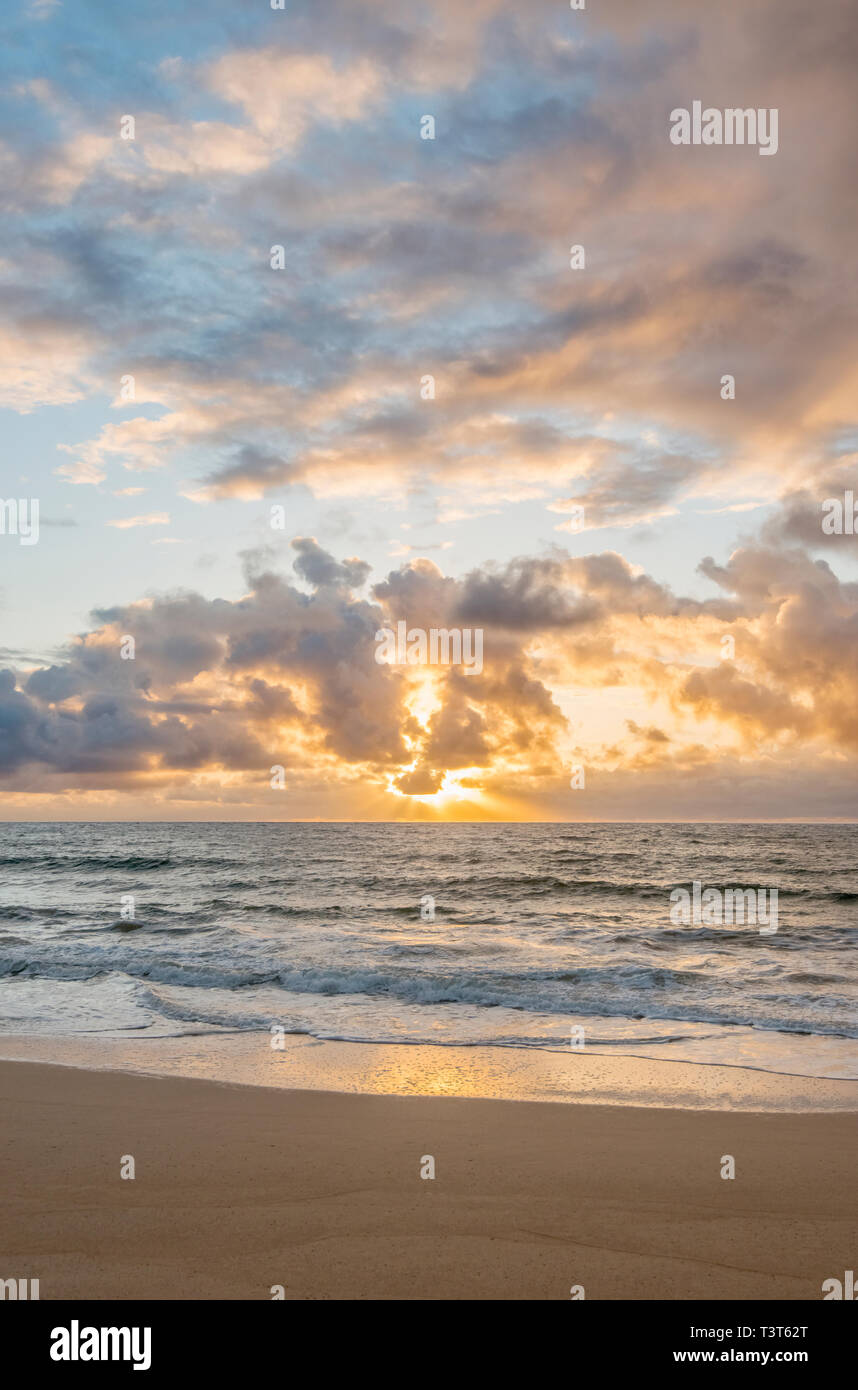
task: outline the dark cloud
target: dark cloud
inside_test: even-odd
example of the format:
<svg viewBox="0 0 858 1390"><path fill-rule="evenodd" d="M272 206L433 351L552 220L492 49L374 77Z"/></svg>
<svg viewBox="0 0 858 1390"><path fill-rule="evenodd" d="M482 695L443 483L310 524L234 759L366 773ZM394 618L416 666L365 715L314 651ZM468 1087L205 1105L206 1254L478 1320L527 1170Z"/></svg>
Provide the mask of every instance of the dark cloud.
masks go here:
<svg viewBox="0 0 858 1390"><path fill-rule="evenodd" d="M370 572L370 565L355 558L339 563L320 547L314 538L297 538L291 543L298 556L294 564L295 571L303 579L318 588L334 588L357 589L365 582Z"/></svg>
<svg viewBox="0 0 858 1390"><path fill-rule="evenodd" d="M598 604L588 595L578 595L564 582L565 564L561 560L525 558L514 560L501 569L475 570L465 577L453 616L462 622L474 624L483 623L501 629L523 632L585 626L598 615Z"/></svg>

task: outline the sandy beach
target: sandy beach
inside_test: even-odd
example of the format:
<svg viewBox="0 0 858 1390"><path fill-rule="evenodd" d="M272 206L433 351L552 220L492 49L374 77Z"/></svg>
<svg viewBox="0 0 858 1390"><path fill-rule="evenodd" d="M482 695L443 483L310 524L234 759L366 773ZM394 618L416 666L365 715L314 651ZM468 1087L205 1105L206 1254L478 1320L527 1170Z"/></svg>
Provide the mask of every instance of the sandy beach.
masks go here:
<svg viewBox="0 0 858 1390"><path fill-rule="evenodd" d="M586 1299L820 1299L822 1281L854 1267L858 1228L855 1181L858 1129L854 1112L765 1113L421 1095L379 1095L227 1084L178 1076L149 1076L7 1060L0 1064L3 1277L39 1278L41 1299L270 1299L272 1286L282 1285L287 1299L569 1299L572 1286L584 1286ZM720 1177L724 1155L735 1158L735 1180ZM135 1160L134 1180L119 1176L128 1155ZM420 1178L428 1155L434 1159L435 1179Z"/></svg>

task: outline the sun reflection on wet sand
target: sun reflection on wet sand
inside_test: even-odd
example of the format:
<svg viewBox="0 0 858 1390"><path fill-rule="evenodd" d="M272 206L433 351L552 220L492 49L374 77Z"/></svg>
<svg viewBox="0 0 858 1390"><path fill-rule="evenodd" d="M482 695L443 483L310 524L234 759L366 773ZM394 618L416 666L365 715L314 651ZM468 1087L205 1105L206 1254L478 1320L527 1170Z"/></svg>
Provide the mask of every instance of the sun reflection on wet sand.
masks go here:
<svg viewBox="0 0 858 1390"><path fill-rule="evenodd" d="M282 1050L272 1049L269 1032L241 1035L126 1040L81 1038L72 1039L7 1037L0 1046L2 1059L39 1061L93 1069L184 1076L230 1084L362 1094L524 1100L707 1110L799 1111L858 1110L858 1081L787 1075L731 1065L711 1065L628 1056L550 1052L537 1049L348 1043L287 1036Z"/></svg>

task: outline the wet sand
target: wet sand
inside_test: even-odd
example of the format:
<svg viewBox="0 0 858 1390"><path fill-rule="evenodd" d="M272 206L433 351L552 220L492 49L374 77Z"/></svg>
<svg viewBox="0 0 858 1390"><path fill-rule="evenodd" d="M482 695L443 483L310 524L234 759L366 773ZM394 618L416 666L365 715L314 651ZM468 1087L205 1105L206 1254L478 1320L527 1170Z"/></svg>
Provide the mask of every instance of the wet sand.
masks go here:
<svg viewBox="0 0 858 1390"><path fill-rule="evenodd" d="M820 1299L822 1282L854 1267L858 1238L858 1125L854 1112L770 1113L420 1095L348 1094L331 1090L297 1090L9 1061L0 1063L1 1278L40 1278L41 1298L270 1299L272 1286L282 1285L288 1299L569 1299L572 1286L583 1286L587 1299ZM735 1158L736 1180L720 1177L724 1155ZM121 1179L122 1161L133 1155L135 1179ZM420 1177L430 1155L436 1177Z"/></svg>

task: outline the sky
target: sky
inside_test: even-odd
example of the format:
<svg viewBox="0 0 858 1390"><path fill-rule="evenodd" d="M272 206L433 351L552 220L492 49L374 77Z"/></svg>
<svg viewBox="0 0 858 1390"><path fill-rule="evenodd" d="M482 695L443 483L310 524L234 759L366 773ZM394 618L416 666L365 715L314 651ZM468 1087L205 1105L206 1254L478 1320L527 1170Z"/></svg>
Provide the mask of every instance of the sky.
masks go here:
<svg viewBox="0 0 858 1390"><path fill-rule="evenodd" d="M579 11L557 0L284 0L214 0L206 6L33 0L5 6L0 49L0 427L0 818L7 820L844 820L858 815L858 570L855 534L822 529L827 502L857 492L855 21L847 0L590 1ZM701 106L778 111L778 146L672 143L672 112ZM380 659L379 632L480 633L481 665ZM37 502L38 539L22 534Z"/></svg>

